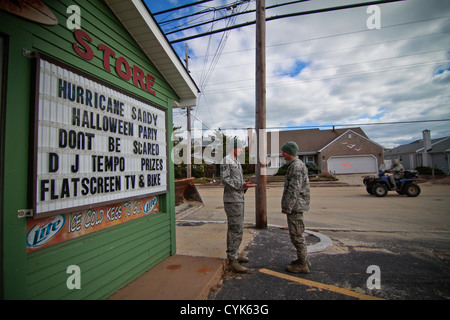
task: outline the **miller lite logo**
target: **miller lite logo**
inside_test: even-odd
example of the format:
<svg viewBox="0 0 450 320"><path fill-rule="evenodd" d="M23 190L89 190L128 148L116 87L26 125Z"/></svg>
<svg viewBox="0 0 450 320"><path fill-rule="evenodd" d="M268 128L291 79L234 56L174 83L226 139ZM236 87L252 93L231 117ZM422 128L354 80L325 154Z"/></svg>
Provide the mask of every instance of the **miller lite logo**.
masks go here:
<svg viewBox="0 0 450 320"><path fill-rule="evenodd" d="M154 209L158 202L158 197L155 196L152 200L146 202L143 207L143 212L146 214L152 213L153 208Z"/></svg>
<svg viewBox="0 0 450 320"><path fill-rule="evenodd" d="M27 247L32 248L40 247L50 241L62 228L65 222L65 218L64 215L59 215L50 218L44 219L42 223L39 223L35 225L28 231L27 236Z"/></svg>

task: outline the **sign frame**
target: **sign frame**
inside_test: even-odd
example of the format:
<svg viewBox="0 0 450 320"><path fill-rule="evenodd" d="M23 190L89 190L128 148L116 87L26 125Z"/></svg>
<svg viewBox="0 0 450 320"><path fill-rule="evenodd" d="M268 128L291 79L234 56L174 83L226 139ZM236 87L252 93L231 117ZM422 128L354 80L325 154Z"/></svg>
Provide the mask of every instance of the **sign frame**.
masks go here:
<svg viewBox="0 0 450 320"><path fill-rule="evenodd" d="M122 202L134 200L151 196L157 196L170 192L169 169L170 162L169 149L169 144L168 109L158 105L153 102L106 81L86 72L40 52L36 52L33 60L34 66L34 85L32 84L32 89L31 98L35 100L30 103L34 107L31 113L32 117L30 124L31 133L33 133L32 140L30 143L30 151L33 155L30 160L30 171L32 171L32 184L30 188L31 195L29 201L31 201L31 207L33 211L33 219L39 219L66 213L69 213ZM153 108L164 114L164 132L165 156L164 160L165 180L165 188L159 191L144 193L137 195L128 196L125 192L123 197L118 197L112 200L102 201L98 202L94 201L90 203L41 212L37 213L39 175L38 168L39 146L39 112L41 107L40 102L40 85L41 61L45 61L73 73L78 76L82 77L108 89L116 92ZM143 175L150 171L142 171ZM149 189L143 187L142 190Z"/></svg>

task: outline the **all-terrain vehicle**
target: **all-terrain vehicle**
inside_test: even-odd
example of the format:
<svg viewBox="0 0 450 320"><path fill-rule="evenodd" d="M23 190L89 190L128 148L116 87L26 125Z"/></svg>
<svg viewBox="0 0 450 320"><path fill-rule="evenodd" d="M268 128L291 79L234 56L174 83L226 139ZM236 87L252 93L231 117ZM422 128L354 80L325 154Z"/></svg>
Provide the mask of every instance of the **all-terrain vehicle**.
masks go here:
<svg viewBox="0 0 450 320"><path fill-rule="evenodd" d="M377 176L369 176L364 178L363 182L366 187L366 190L369 194L374 195L377 197L383 197L387 195L388 191L395 190L399 194L405 194L409 197L416 197L420 194L421 190L419 186L416 183L418 179L418 172L414 170L404 171L404 175L402 179L395 180L396 185L396 189L394 189L389 177L384 169L384 165L381 165L380 170Z"/></svg>

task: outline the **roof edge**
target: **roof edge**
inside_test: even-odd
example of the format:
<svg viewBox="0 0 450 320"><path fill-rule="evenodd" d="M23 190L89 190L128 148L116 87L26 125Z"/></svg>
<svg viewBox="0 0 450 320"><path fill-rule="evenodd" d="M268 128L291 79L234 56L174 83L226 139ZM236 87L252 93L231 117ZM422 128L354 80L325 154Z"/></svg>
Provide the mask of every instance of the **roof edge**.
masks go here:
<svg viewBox="0 0 450 320"><path fill-rule="evenodd" d="M378 146L383 149L385 149L384 147L372 140L368 138L363 136L360 134L356 132L351 129L348 129L340 135L331 141L326 145L317 151L320 152L321 152L329 146L339 139L344 135L349 132L351 132L368 141Z"/></svg>

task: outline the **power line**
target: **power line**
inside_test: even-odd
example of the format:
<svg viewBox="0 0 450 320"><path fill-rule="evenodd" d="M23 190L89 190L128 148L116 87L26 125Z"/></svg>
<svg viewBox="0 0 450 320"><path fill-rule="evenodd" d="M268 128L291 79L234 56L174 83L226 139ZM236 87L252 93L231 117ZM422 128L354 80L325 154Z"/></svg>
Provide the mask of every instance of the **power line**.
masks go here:
<svg viewBox="0 0 450 320"><path fill-rule="evenodd" d="M362 64L363 63L373 63L409 57L431 54L439 52L443 52L447 53L450 49L449 48L445 48L436 50L414 53L399 55L392 57L388 57L357 62L344 64L332 65L325 67L318 67L309 69L306 71L316 71L323 70L353 66ZM247 81L254 80L254 78L249 78L240 80L230 81L228 80L224 82L213 83L209 85L219 85L237 82ZM289 73L282 72L284 73L271 73L270 76L288 76ZM412 66L413 67L419 63L412 63L407 65L393 66L396 68L400 68ZM270 62L281 60L294 59L298 59L295 57L282 58L269 61ZM437 60L429 61L426 63L436 63L445 62L449 59L445 60ZM230 69L234 66L226 66L222 68ZM238 66L240 67L249 65L251 64L245 64ZM378 69L374 69L374 71L378 71ZM314 53L315 56L318 53ZM312 53L308 55L313 55Z"/></svg>
<svg viewBox="0 0 450 320"><path fill-rule="evenodd" d="M338 124L333 124L309 126L303 125L304 126L292 127L282 126L276 127L272 127L269 129L290 129L305 128L310 127L308 128L325 127L337 127L358 126L365 126L384 125L388 125L409 124L421 123L438 122L446 122L450 121L450 119L432 119L428 120L417 120L403 121L387 122L365 123L360 123Z"/></svg>
<svg viewBox="0 0 450 320"><path fill-rule="evenodd" d="M230 31L223 33L220 41L214 54L209 66L208 70L204 69L201 75L200 80L200 88L204 88L209 81L218 62L222 52L225 47L226 42L228 38ZM241 5L250 1L246 0L244 1L237 1L230 5L233 11L238 11ZM213 117L210 110L205 96L203 94L211 119L214 121ZM228 25L234 24L236 17L233 17L228 20ZM208 42L207 50L209 51L211 37ZM205 55L204 64L206 67L207 61L207 56ZM198 107L195 112L198 113Z"/></svg>
<svg viewBox="0 0 450 320"><path fill-rule="evenodd" d="M227 10L233 9L240 5L244 3L248 3L256 0L236 0L235 2L228 4L227 4L220 6L214 7L210 7L201 11L188 14L189 15L182 16L168 20L163 22L163 24L167 24L168 23L173 22L187 18L197 15L207 13L211 11L218 11L226 9ZM308 0L301 0L304 1L310 1ZM212 21L216 21L214 19L214 17Z"/></svg>
<svg viewBox="0 0 450 320"><path fill-rule="evenodd" d="M281 126L267 127L266 130L290 129L314 128L340 127L348 127L365 126L388 125L412 124L422 123L441 122L449 122L450 119L431 119L427 120L416 120L404 121L384 122L362 123L333 124L313 125L288 126ZM239 130L256 129L253 127L236 127L232 128L219 128L222 130ZM196 119L200 121L202 120Z"/></svg>
<svg viewBox="0 0 450 320"><path fill-rule="evenodd" d="M212 1L214 0L203 0L201 1L200 1L184 5L177 7L172 8L165 10L159 12L153 13L154 16L174 11L185 8L200 4Z"/></svg>
<svg viewBox="0 0 450 320"><path fill-rule="evenodd" d="M319 52L313 52L306 55L313 55L332 52L342 50L347 50L382 44L390 43L394 42L420 38L430 36L445 34L450 32L450 30L445 30L440 32L436 32L404 38L399 39L395 39L387 41L376 42L360 46L347 47L325 51ZM305 39L282 43L267 45L267 48L272 48L282 46L286 46L294 44L301 43L309 41L315 41L330 38L344 36L352 34L370 32L367 28L360 30L325 36L313 38ZM397 24L386 26L382 26L384 30L391 28L408 25L426 22L436 20L445 19L449 19L450 15L440 17L421 20L416 21ZM241 52L251 51L255 50L255 46L251 48L223 52L223 54L231 54ZM195 56L198 58L203 56Z"/></svg>
<svg viewBox="0 0 450 320"><path fill-rule="evenodd" d="M342 78L346 77L359 76L369 75L374 73L385 72L391 72L403 69L412 68L424 67L432 65L439 63L447 63L449 60L436 60L428 63L420 63L401 66L393 67L386 67L369 71L361 72L354 72L343 74L333 75L314 78L304 79L300 79L287 81L268 83L267 88L273 87L290 85L294 85L298 83L303 83L317 81L322 80L326 80ZM236 88L233 88L207 91L205 90L202 92L205 94L224 93L225 92L240 91L240 90L253 88L252 84L247 86L240 86ZM247 80L239 80L233 82L245 81L249 81ZM231 84L231 81L227 82ZM220 85L219 83L214 85Z"/></svg>
<svg viewBox="0 0 450 320"><path fill-rule="evenodd" d="M381 4L389 3L393 2L406 1L404 0L382 0L378 1L374 1L363 3L359 3L348 5L318 9L308 11L298 12L280 15L270 17L266 18L266 21L270 21L285 18L304 15L314 14L335 11L340 10L360 7ZM223 28L182 38L170 41L171 44L188 40L190 40L204 36L222 32L251 25L255 24L256 20L234 25L230 27Z"/></svg>
<svg viewBox="0 0 450 320"><path fill-rule="evenodd" d="M159 22L160 25L162 25L170 23L187 18L202 14L205 14L210 12L216 10L215 8L211 7L206 9L205 9L201 11L190 14L185 16L174 18L173 19Z"/></svg>
<svg viewBox="0 0 450 320"><path fill-rule="evenodd" d="M251 9L253 10L248 10L241 12L234 13L226 16L211 20L207 21L194 25L168 32L165 34L167 35L175 33L184 31L190 29L195 28L200 26L218 21L232 17L240 15L245 14L256 12L256 9ZM309 0L297 0L295 1L289 2L287 3L277 4L270 6L266 6L266 10L279 7L282 6L294 4L302 2L311 1ZM176 19L180 19L182 18L178 18Z"/></svg>

